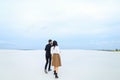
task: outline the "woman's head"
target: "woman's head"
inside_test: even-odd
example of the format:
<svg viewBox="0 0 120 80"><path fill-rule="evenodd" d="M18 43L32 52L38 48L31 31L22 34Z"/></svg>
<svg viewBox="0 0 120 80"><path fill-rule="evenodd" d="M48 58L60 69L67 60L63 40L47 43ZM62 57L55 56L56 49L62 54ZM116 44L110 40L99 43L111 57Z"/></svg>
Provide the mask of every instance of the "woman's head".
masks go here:
<svg viewBox="0 0 120 80"><path fill-rule="evenodd" d="M54 48L56 46L58 46L57 40L56 42L54 39L53 44Z"/></svg>

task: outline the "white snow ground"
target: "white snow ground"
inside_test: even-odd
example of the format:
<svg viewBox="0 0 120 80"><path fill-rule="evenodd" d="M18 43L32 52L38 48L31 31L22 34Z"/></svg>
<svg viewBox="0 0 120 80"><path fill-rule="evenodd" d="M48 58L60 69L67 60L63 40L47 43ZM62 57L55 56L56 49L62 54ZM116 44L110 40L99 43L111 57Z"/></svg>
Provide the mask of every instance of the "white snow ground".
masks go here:
<svg viewBox="0 0 120 80"><path fill-rule="evenodd" d="M113 52L101 51L83 50L62 50L61 56L62 62L62 67L59 68L59 79L56 80L120 80L120 52ZM45 62L44 51L38 50L25 51L19 50L0 50L0 80L55 80L53 73L53 71L52 71L47 74L44 73L44 68Z"/></svg>

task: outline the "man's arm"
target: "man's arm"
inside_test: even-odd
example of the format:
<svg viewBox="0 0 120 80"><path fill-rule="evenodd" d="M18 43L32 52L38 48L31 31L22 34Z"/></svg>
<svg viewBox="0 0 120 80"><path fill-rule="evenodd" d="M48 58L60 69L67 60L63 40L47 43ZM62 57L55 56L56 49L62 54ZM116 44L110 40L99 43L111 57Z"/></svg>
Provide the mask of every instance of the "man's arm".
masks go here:
<svg viewBox="0 0 120 80"><path fill-rule="evenodd" d="M45 47L45 51L47 51L47 44Z"/></svg>

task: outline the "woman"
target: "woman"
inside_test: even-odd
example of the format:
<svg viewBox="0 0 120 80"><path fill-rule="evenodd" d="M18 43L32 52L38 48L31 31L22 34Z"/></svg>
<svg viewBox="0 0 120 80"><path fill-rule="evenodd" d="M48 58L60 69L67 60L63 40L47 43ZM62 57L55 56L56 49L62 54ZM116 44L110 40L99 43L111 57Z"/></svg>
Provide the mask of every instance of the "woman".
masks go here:
<svg viewBox="0 0 120 80"><path fill-rule="evenodd" d="M58 78L58 67L61 66L61 62L60 55L59 56L60 51L58 46L57 41L53 41L53 46L51 48L51 54L53 54L52 59L52 66L54 66L54 72L55 78Z"/></svg>

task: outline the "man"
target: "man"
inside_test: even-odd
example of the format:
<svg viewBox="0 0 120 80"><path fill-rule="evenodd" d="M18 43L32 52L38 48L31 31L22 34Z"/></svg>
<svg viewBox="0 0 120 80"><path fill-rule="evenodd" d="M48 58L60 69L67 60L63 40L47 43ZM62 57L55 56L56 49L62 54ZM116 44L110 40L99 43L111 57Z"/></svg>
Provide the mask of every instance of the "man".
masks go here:
<svg viewBox="0 0 120 80"><path fill-rule="evenodd" d="M45 47L45 52L46 52L45 56L46 60L45 69L45 73L47 73L47 65L48 67L48 71L51 71L51 53L52 41L50 38L48 41L48 43Z"/></svg>

